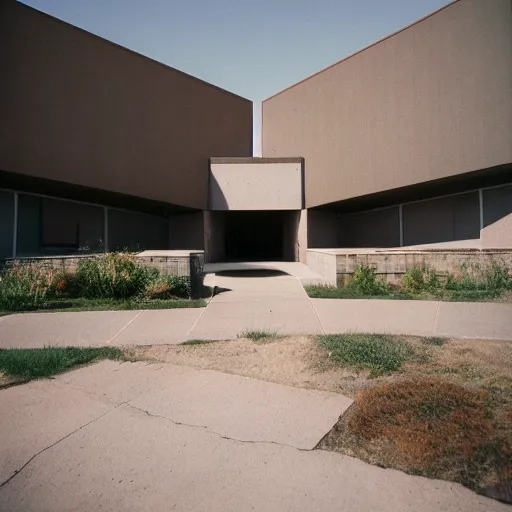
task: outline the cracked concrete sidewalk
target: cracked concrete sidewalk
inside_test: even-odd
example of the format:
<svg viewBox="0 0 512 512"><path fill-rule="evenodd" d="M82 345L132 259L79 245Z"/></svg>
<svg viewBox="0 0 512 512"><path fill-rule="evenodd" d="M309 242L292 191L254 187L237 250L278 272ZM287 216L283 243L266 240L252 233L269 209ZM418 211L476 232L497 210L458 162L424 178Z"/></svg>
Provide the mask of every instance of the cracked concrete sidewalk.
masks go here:
<svg viewBox="0 0 512 512"><path fill-rule="evenodd" d="M206 280L210 286L218 286L227 290L213 297L206 308L165 310L41 313L18 314L0 317L0 348L36 348L45 346L138 345L176 344L192 339L224 340L233 339L247 330L264 330L286 335L325 334L349 332L370 332L424 336L435 336L485 339L512 340L512 304L492 303L449 303L430 301L309 299L298 277L247 271L241 274L207 275Z"/></svg>
<svg viewBox="0 0 512 512"><path fill-rule="evenodd" d="M285 511L338 510L385 511L492 511L510 510L505 505L479 496L456 484L425 479L371 466L349 457L313 449L351 403L350 399L337 394L296 388L223 373L168 364L122 363L105 361L57 377L3 390L0 394L0 510L49 512L121 510L242 511L248 510Z"/></svg>

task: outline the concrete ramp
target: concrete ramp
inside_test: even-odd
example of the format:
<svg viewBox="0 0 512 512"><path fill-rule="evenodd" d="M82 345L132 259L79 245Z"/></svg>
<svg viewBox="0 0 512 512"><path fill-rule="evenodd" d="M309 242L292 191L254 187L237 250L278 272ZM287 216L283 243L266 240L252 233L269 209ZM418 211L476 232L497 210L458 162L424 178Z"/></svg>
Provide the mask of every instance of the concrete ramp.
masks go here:
<svg viewBox="0 0 512 512"><path fill-rule="evenodd" d="M322 332L322 327L311 301L305 292L299 276L306 278L309 274L306 266L299 264L243 263L209 266L205 282L209 286L218 286L219 293L212 299L196 324L189 334L190 339L198 338L216 340L233 339L247 331L265 331L281 334L316 334ZM297 275L284 274L282 270L269 270L273 267L281 269L285 268Z"/></svg>

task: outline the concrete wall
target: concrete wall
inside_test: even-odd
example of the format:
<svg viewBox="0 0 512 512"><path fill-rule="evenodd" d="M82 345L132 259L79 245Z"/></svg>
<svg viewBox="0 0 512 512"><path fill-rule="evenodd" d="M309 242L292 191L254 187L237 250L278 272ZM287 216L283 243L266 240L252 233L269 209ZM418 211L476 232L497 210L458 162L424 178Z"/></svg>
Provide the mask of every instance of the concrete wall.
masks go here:
<svg viewBox="0 0 512 512"><path fill-rule="evenodd" d="M474 239L479 237L480 229L479 195L477 191L469 193L403 205L403 219L404 245L412 245Z"/></svg>
<svg viewBox="0 0 512 512"><path fill-rule="evenodd" d="M395 247L400 246L400 232L399 207L395 207L353 214L340 215L338 222L338 243L337 247Z"/></svg>
<svg viewBox="0 0 512 512"><path fill-rule="evenodd" d="M89 250L95 252L104 251L104 211L101 207L46 198L41 198L41 206L42 242L43 247L53 247L66 246Z"/></svg>
<svg viewBox="0 0 512 512"><path fill-rule="evenodd" d="M210 196L210 210L300 210L302 206L302 159L283 159L284 161L267 160L254 158L250 159L234 159L212 158L211 163Z"/></svg>
<svg viewBox="0 0 512 512"><path fill-rule="evenodd" d="M311 207L495 166L512 162L512 2L508 0L460 0L429 17L265 101L263 105L263 157L298 155L306 158L306 206Z"/></svg>
<svg viewBox="0 0 512 512"><path fill-rule="evenodd" d="M204 235L205 257L205 263L224 261L226 256L225 251L225 237L226 231L225 212L216 212L204 211Z"/></svg>
<svg viewBox="0 0 512 512"><path fill-rule="evenodd" d="M190 254L180 251L175 254L171 254L171 251L166 251L169 255L150 256L140 255L136 255L137 262L143 265L156 268L165 275L172 275L190 277ZM53 268L57 270L76 271L81 261L85 259L97 257L97 255L85 255L81 256L62 256L18 259L18 261L29 262L41 265L47 268ZM0 268L7 261L14 261L11 259L0 259ZM194 253L198 252L202 251L194 251Z"/></svg>
<svg viewBox="0 0 512 512"><path fill-rule="evenodd" d="M484 190L482 194L483 206L483 224L484 228L481 232L481 242L483 247L492 248L512 248L512 185Z"/></svg>
<svg viewBox="0 0 512 512"><path fill-rule="evenodd" d="M0 258L5 257L11 257L13 254L13 231L14 209L14 195L12 192L0 191Z"/></svg>
<svg viewBox="0 0 512 512"><path fill-rule="evenodd" d="M307 230L308 248L331 248L338 247L337 233L338 231L338 219L336 214L334 213L324 211L308 210L307 213Z"/></svg>
<svg viewBox="0 0 512 512"><path fill-rule="evenodd" d="M325 251L311 249L307 251L306 262L309 268L324 278L326 284L332 286L336 286L337 282L336 263L336 254Z"/></svg>
<svg viewBox="0 0 512 512"><path fill-rule="evenodd" d="M448 274L458 274L462 265L485 267L493 261L512 267L512 250L449 250L436 249L430 250L373 251L356 251L352 252L346 251L332 252L336 258L337 283L341 285L350 281L356 268L361 265L373 267L380 276L389 282L400 282L404 274L410 269L426 265L435 270L437 275L444 276Z"/></svg>
<svg viewBox="0 0 512 512"><path fill-rule="evenodd" d="M60 21L13 0L3 0L0 7L0 170L70 183L200 209L207 208L209 161L210 156L252 156L252 102L222 90Z"/></svg>
<svg viewBox="0 0 512 512"><path fill-rule="evenodd" d="M111 209L108 213L108 250L113 251L124 250L126 247L132 251L153 250L161 250L169 248L169 224L167 218L140 214L133 212L117 210Z"/></svg>
<svg viewBox="0 0 512 512"><path fill-rule="evenodd" d="M183 250L204 250L204 216L203 212L192 212L194 213L172 214L169 218L169 248Z"/></svg>
<svg viewBox="0 0 512 512"><path fill-rule="evenodd" d="M512 248L512 213L511 213L481 230L481 247L495 249L499 248Z"/></svg>
<svg viewBox="0 0 512 512"><path fill-rule="evenodd" d="M298 243L298 261L305 263L307 262L308 236L308 210L300 210L299 216L298 223L297 245Z"/></svg>

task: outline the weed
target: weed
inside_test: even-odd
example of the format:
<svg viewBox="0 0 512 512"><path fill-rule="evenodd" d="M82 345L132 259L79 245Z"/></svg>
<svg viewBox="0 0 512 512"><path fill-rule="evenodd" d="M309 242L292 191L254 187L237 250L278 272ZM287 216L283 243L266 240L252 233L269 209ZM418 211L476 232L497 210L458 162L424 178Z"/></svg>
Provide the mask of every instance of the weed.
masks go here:
<svg viewBox="0 0 512 512"><path fill-rule="evenodd" d="M360 265L355 270L353 278L349 284L348 288L365 296L382 295L390 294L391 287L388 283L377 277L376 270L374 267Z"/></svg>
<svg viewBox="0 0 512 512"><path fill-rule="evenodd" d="M190 277L174 276L166 276L157 280L156 282L149 285L146 291L146 296L150 299L156 299L154 298L162 299L185 298L189 298L191 293L190 288Z"/></svg>
<svg viewBox="0 0 512 512"><path fill-rule="evenodd" d="M214 343L214 341L213 340L195 339L191 339L193 340L188 340L180 344L183 345L193 346L200 345L204 345Z"/></svg>
<svg viewBox="0 0 512 512"><path fill-rule="evenodd" d="M446 343L446 338L440 337L424 337L420 340L423 344L435 346L441 347L439 346L444 346Z"/></svg>
<svg viewBox="0 0 512 512"><path fill-rule="evenodd" d="M122 351L114 347L92 348L86 348L68 347L64 348L50 347L46 347L41 349L8 349L0 350L0 370L6 375L13 377L27 379L32 379L51 376L77 366L95 361L99 359L121 359L123 355Z"/></svg>
<svg viewBox="0 0 512 512"><path fill-rule="evenodd" d="M342 334L320 336L320 344L331 352L331 359L339 364L353 367L357 369L370 369L370 379L383 374L388 374L400 369L405 362L415 356L411 345L387 335L377 334Z"/></svg>
<svg viewBox="0 0 512 512"><path fill-rule="evenodd" d="M260 342L265 340L267 341L272 339L276 339L278 336L277 332L273 331L255 330L248 330L239 334L237 338L246 338L251 340L255 342Z"/></svg>
<svg viewBox="0 0 512 512"><path fill-rule="evenodd" d="M15 262L6 268L0 276L0 310L15 311L34 310L43 307L52 293L52 283L55 275L55 271L32 263L25 263Z"/></svg>
<svg viewBox="0 0 512 512"><path fill-rule="evenodd" d="M420 267L415 267L409 270L404 274L403 281L403 287L405 291L413 293L425 292L434 294L439 292L442 286L441 282L434 270L425 265Z"/></svg>

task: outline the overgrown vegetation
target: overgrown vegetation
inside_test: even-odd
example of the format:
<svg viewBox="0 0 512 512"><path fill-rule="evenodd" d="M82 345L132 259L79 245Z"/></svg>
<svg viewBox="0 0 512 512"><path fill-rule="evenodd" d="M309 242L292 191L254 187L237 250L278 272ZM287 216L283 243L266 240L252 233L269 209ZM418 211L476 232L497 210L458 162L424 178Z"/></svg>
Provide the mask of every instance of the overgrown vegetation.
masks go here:
<svg viewBox="0 0 512 512"><path fill-rule="evenodd" d="M409 344L391 336L380 334L342 334L338 335L325 335L320 337L320 344L329 351L331 360L339 364L361 370L370 370L370 378L394 372L400 369L405 362L414 357L414 351Z"/></svg>
<svg viewBox="0 0 512 512"><path fill-rule="evenodd" d="M8 349L0 350L0 371L4 374L14 378L27 380L51 376L65 371L77 366L89 363L101 359L112 359L117 360L123 358L123 353L120 349L113 347L89 348L65 347L67 348L50 347L46 347L41 349Z"/></svg>
<svg viewBox="0 0 512 512"><path fill-rule="evenodd" d="M36 310L39 312L69 312L92 311L111 311L134 310L151 310L170 309L197 308L206 307L206 302L202 299L193 300L185 299L169 299L165 300L159 299L153 299L149 300L143 299L95 299L73 298L51 299L44 308Z"/></svg>
<svg viewBox="0 0 512 512"><path fill-rule="evenodd" d="M140 264L134 255L123 253L112 253L81 260L76 272L61 272L34 262L15 262L5 267L0 275L0 310L13 312L55 309L88 309L88 304L93 309L144 309L165 307L164 301L177 301L175 307L185 307L190 296L190 281L189 277L168 276L162 275L157 269ZM104 301L101 307L97 308L99 301ZM199 303L189 305L197 307Z"/></svg>
<svg viewBox="0 0 512 512"><path fill-rule="evenodd" d="M46 269L36 265L15 263L0 275L0 310L13 311L34 310L42 307L46 304L48 299L52 294L52 284L57 274L52 270Z"/></svg>
<svg viewBox="0 0 512 512"><path fill-rule="evenodd" d="M453 301L467 301L494 300L503 298L506 293L512 291L512 271L505 264L493 261L486 265L462 265L456 274L439 275L430 267L424 265L410 269L404 274L401 284L395 286L388 283L378 276L374 267L360 266L355 270L352 280L345 286L312 286L306 287L307 293L314 298L377 298L400 299L431 299Z"/></svg>

